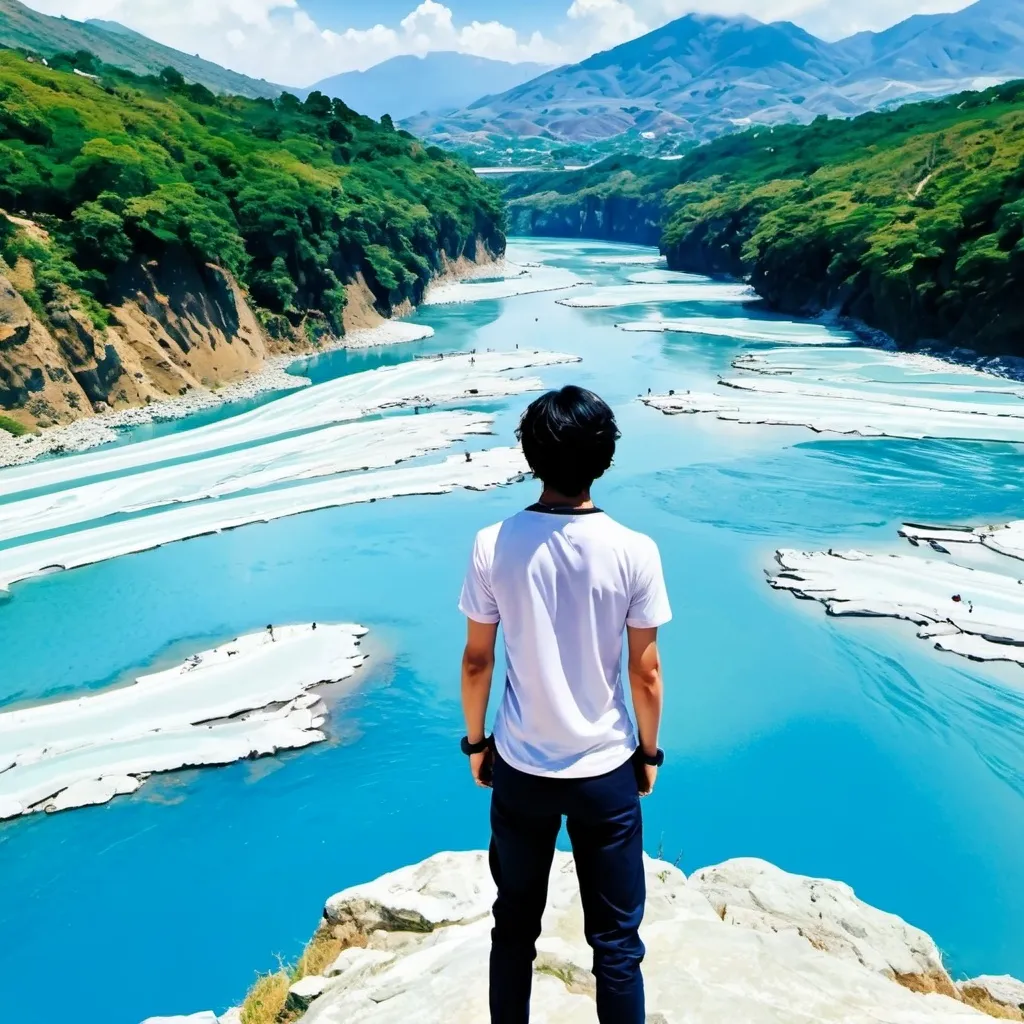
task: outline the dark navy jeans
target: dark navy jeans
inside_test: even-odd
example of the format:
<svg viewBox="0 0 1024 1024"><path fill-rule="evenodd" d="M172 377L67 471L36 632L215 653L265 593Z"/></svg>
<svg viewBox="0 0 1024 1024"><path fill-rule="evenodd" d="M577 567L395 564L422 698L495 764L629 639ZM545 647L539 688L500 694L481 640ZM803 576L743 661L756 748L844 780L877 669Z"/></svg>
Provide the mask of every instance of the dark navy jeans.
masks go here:
<svg viewBox="0 0 1024 1024"><path fill-rule="evenodd" d="M603 776L581 779L552 779L521 773L496 756L493 777L490 866L499 893L493 908L494 920L490 966L490 1008L492 1024L524 1024L528 1023L533 967L556 840L564 815L576 865L584 913L586 938L593 950L593 969L597 983L597 1011L600 1024L643 1024L645 1018L643 982L640 967L645 950L637 932L643 916L646 892L642 844L642 826L637 783L632 761Z"/></svg>

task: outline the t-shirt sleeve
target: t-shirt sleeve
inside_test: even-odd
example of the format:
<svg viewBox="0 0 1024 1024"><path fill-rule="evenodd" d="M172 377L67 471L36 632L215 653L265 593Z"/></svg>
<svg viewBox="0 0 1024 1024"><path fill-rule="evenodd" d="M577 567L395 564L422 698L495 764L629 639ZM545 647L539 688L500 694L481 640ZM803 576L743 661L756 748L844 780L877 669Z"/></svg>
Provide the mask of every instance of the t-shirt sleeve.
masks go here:
<svg viewBox="0 0 1024 1024"><path fill-rule="evenodd" d="M493 545L488 544L482 532L476 538L464 582L459 603L459 610L470 619L481 623L492 624L500 622L498 607L492 591L491 582L491 570L493 559Z"/></svg>
<svg viewBox="0 0 1024 1024"><path fill-rule="evenodd" d="M649 542L637 563L633 580L633 590L626 621L627 626L635 628L653 628L663 625L672 619L672 614L664 578L660 554L657 547L653 542Z"/></svg>

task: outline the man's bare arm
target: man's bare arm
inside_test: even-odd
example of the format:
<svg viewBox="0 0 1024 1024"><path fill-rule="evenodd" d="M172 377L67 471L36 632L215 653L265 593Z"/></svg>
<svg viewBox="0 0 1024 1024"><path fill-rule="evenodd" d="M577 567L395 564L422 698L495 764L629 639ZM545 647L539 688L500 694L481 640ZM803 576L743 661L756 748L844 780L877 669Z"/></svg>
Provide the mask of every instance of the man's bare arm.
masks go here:
<svg viewBox="0 0 1024 1024"><path fill-rule="evenodd" d="M481 623L468 619L467 640L462 661L462 676L461 689L463 710L466 724L466 733L470 743L478 743L485 738L485 723L495 661L495 648L498 625ZM481 779L481 770L486 760L485 753L470 757L473 778L481 785L487 784Z"/></svg>
<svg viewBox="0 0 1024 1024"><path fill-rule="evenodd" d="M663 684L660 657L657 645L657 628L637 628L627 627L628 653L628 672L641 748L646 755L653 757L657 752L663 705ZM657 768L645 766L647 788L640 787L644 796L653 789L657 773Z"/></svg>

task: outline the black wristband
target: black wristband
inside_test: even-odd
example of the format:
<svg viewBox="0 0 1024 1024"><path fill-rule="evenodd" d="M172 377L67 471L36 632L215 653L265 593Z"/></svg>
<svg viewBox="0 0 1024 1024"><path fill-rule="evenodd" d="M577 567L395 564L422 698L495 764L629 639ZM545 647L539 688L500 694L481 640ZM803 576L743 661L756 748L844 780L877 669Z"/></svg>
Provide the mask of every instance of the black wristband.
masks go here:
<svg viewBox="0 0 1024 1024"><path fill-rule="evenodd" d="M637 747L636 754L643 764L653 767L659 768L663 765L665 757L664 751L659 747L654 756L649 756L643 751L642 747Z"/></svg>
<svg viewBox="0 0 1024 1024"><path fill-rule="evenodd" d="M463 755L470 756L485 752L491 745L491 737L486 737L477 743L473 744L468 740L468 736L464 736L461 741L461 748Z"/></svg>

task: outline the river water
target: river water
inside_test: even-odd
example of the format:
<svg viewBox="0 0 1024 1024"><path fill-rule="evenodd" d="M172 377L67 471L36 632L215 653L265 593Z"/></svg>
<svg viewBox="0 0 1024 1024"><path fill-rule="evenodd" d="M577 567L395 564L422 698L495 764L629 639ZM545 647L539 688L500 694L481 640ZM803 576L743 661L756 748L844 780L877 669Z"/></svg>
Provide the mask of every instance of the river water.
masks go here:
<svg viewBox="0 0 1024 1024"><path fill-rule="evenodd" d="M547 293L420 310L417 319L436 328L435 339L383 351L322 356L305 368L318 381L437 350L536 347L577 353L583 363L540 371L550 385L573 381L598 391L614 405L624 434L616 464L595 493L603 508L660 542L676 619L663 633L668 697L664 735L668 759L655 796L646 803L646 847L689 870L734 856L762 856L791 871L843 879L866 901L903 916L935 937L956 975L1024 973L1024 695L1021 670L983 666L933 651L901 623L827 617L820 606L771 591L763 578L777 546L894 548L900 521L999 521L1020 516L1024 483L1014 445L836 438L797 428L746 427L697 416L666 417L636 401L640 392L708 387L738 352L771 347L726 337L622 332L615 323L650 315L772 319L752 305L662 302L627 309L566 309ZM190 541L21 584L0 605L0 705L97 688L272 621L358 621L369 627L371 660L356 688L332 709L329 743L272 759L161 777L103 807L26 818L0 826L0 958L5 1018L85 1024L134 1024L149 1014L224 1008L239 1000L257 972L298 954L330 893L444 849L481 848L487 841L487 797L471 785L460 753L459 662L463 625L454 605L473 532L534 500L537 485L525 483L488 492L399 499L319 512ZM623 285L645 250L599 243L518 241L516 256L569 269L598 284ZM508 443L524 399L493 402L500 443ZM188 429L183 420L142 433Z"/></svg>

